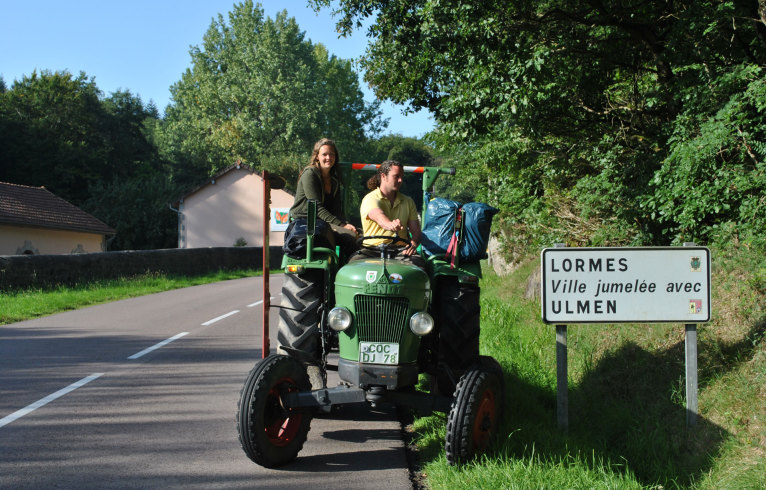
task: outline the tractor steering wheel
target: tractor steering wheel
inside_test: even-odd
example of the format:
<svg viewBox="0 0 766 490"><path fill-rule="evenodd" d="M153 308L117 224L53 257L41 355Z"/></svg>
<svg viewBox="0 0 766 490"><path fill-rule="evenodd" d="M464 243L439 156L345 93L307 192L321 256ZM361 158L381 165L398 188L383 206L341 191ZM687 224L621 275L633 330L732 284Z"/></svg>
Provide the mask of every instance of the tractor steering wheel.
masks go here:
<svg viewBox="0 0 766 490"><path fill-rule="evenodd" d="M373 235L369 236L365 236L361 237L357 240L357 244L361 247L374 250L380 250L382 253L390 251L395 254L400 252L411 245L410 241L399 236L377 235ZM390 240L390 242L373 245L364 245L365 240L382 239ZM405 244L402 246L393 246L399 242Z"/></svg>

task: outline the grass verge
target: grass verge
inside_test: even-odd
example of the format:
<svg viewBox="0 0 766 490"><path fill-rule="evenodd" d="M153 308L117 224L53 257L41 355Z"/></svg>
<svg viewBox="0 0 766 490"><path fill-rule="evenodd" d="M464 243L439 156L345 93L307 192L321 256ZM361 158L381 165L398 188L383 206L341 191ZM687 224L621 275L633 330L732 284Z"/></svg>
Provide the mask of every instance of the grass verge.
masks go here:
<svg viewBox="0 0 766 490"><path fill-rule="evenodd" d="M60 286L49 288L25 289L0 293L0 325L6 324L98 304L165 291L226 280L261 275L261 270L239 270L235 271L223 271L195 277L172 276L156 273L98 281L72 286Z"/></svg>
<svg viewBox="0 0 766 490"><path fill-rule="evenodd" d="M505 416L495 448L480 460L460 467L448 466L444 455L445 415L416 418L411 428L428 485L433 488L766 488L766 349L763 336L766 329L766 258L743 250L731 253L713 251L713 319L698 329L700 418L696 427L686 427L683 325L668 324L572 325L568 329L569 397L569 433L560 433L556 426L555 328L541 322L539 300L523 300L527 279L540 262L535 258L506 278L488 273L482 283L482 353L496 358L504 368L506 385Z"/></svg>

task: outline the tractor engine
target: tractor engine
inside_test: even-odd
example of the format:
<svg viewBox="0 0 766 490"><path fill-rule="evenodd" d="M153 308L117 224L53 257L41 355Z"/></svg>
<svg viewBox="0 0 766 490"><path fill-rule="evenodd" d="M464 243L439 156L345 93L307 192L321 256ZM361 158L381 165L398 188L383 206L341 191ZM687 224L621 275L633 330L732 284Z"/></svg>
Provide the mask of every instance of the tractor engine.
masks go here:
<svg viewBox="0 0 766 490"><path fill-rule="evenodd" d="M434 320L428 312L431 300L431 290L429 278L425 271L405 261L393 259L367 258L353 261L339 270L335 282L335 293L336 305L328 315L328 324L339 333L339 376L342 380L361 386L385 386L388 390L417 384L419 370L417 363L420 338L433 332Z"/></svg>

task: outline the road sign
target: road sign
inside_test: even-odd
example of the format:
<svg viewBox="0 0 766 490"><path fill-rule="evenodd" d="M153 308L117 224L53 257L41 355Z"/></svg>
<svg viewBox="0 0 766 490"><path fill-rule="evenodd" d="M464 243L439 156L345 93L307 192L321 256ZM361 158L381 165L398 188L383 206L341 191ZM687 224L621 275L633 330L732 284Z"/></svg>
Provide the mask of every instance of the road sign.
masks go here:
<svg viewBox="0 0 766 490"><path fill-rule="evenodd" d="M640 323L645 322L700 323L709 321L711 312L710 277L710 251L704 247L638 247L634 248L547 248L541 253L542 269L542 318L545 323L561 324L584 323Z"/></svg>

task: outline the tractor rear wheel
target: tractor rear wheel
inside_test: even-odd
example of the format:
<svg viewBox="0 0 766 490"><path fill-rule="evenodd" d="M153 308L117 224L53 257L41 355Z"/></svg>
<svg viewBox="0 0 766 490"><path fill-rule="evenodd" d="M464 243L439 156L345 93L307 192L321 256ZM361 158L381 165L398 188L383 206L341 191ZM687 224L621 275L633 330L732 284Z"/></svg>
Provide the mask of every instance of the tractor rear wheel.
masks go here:
<svg viewBox="0 0 766 490"><path fill-rule="evenodd" d="M458 383L447 421L445 449L447 459L450 465L465 463L488 450L493 439L497 434L500 421L502 417L504 401L504 389L502 369L492 357L482 356L477 363L467 370Z"/></svg>
<svg viewBox="0 0 766 490"><path fill-rule="evenodd" d="M306 365L313 387L317 389L323 387L323 377L318 366L321 362L321 334L319 329L320 317L320 309L324 296L323 282L324 274L322 270L313 269L307 271L300 275L290 274L285 274L282 289L282 302L279 317L277 353L291 355L290 351L280 348L283 346L303 352L313 362Z"/></svg>
<svg viewBox="0 0 766 490"><path fill-rule="evenodd" d="M449 396L454 393L456 382L465 371L479 359L480 315L480 288L476 285L463 284L459 283L457 277L443 277L439 281L437 296L438 306L436 322L439 329L438 352L438 361L440 365L446 365L451 372L446 372L440 368L437 373L437 381L440 393Z"/></svg>
<svg viewBox="0 0 766 490"><path fill-rule="evenodd" d="M302 365L291 357L280 355L271 355L257 364L250 373L241 392L238 404L237 427L241 446L249 458L259 465L270 468L285 464L295 459L306 441L312 417L312 410L305 408L285 408L282 398L288 393L311 390L308 377Z"/></svg>

